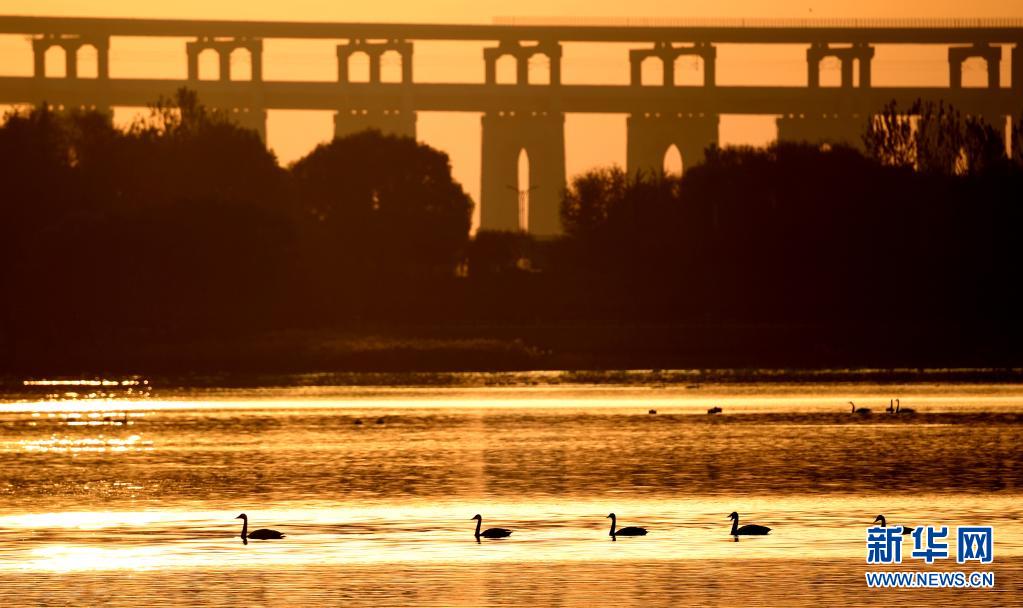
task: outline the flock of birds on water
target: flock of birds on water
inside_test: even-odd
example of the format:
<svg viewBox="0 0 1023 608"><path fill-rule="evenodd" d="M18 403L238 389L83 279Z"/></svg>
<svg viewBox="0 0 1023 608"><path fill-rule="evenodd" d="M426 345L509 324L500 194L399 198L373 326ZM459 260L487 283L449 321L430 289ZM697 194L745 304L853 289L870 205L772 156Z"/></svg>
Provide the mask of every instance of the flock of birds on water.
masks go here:
<svg viewBox="0 0 1023 608"><path fill-rule="evenodd" d="M770 534L771 528L756 524L746 524L739 527L739 514L733 511L728 517L732 522L730 533L737 541L739 536L763 536ZM243 519L241 538L247 543L247 539L265 540L282 539L286 536L277 530L269 529L258 529L248 533L248 519L246 514L241 514L235 519ZM513 530L500 527L482 529L482 516L478 514L471 518L476 524L474 536L479 543L481 538L491 539L503 539L512 535ZM611 513L606 517L611 519L609 534L613 541L618 537L646 536L648 532L647 528L636 526L617 527L617 517L615 513ZM890 415L911 415L917 413L911 408L901 408L900 399L891 399L884 411ZM872 409L864 407L857 408L854 402L848 401L853 415L864 416L872 414ZM873 523L887 528L885 515L878 514ZM719 405L707 409L707 415L721 414L723 410ZM900 526L904 534L912 533L912 527ZM648 414L657 414L657 410L649 409ZM355 424L362 424L362 420L356 420ZM378 424L383 423L383 419L377 419Z"/></svg>
<svg viewBox="0 0 1023 608"><path fill-rule="evenodd" d="M739 516L738 512L732 512L728 517L732 522L730 533L737 541L739 536L764 536L769 534L772 528L756 524L746 524L739 527ZM248 539L263 540L270 540L283 539L286 535L277 530L261 528L248 533L248 516L244 513L235 518L243 520L241 538L247 545ZM482 517L479 513L469 519L476 522L474 536L478 544L483 539L503 539L512 535L513 531L509 528L497 527L482 529ZM645 527L635 526L617 527L617 517L615 513L611 513L606 517L611 519L609 535L613 541L619 536L628 537L645 536L649 533ZM881 527L887 527L887 521L884 515L878 514L873 522ZM902 534L909 534L913 532L913 527L901 526L893 526L902 528Z"/></svg>
<svg viewBox="0 0 1023 608"><path fill-rule="evenodd" d="M916 413L915 409L911 408L901 408L900 400L898 398L890 400L888 407L883 411L890 415L912 415ZM864 416L871 415L872 411L870 408L862 407L857 408L853 401L847 402L851 407L851 412L853 415ZM721 414L724 410L719 406L714 406L707 410L707 415L712 415ZM657 409L650 409L647 413L652 415L657 414Z"/></svg>
<svg viewBox="0 0 1023 608"><path fill-rule="evenodd" d="M733 511L728 517L732 522L730 533L737 541L739 536L763 536L770 534L771 528L756 524L746 524L739 527L739 514ZM248 516L243 513L235 518L243 520L241 536L246 545L249 539L260 540L284 539L286 535L277 530L262 528L248 532ZM513 530L500 527L482 529L482 516L478 514L470 519L476 522L474 537L478 543L482 539L502 539L512 535ZM617 527L617 517L614 512L606 516L611 519L609 534L613 541L619 536L627 537L646 536L648 532L647 528L636 526ZM901 408L900 399L891 399L884 411L890 415L909 415L917 413L911 408ZM863 407L857 408L854 402L849 401L852 415L865 416L872 414L872 409ZM873 523L887 528L886 516L878 514ZM723 413L722 407L716 406L707 410L708 416ZM910 534L914 528L905 526L900 526L904 534ZM648 413L653 415L658 412L652 408ZM378 425L384 423L382 418L377 420ZM355 424L362 424L362 420L356 420Z"/></svg>
<svg viewBox="0 0 1023 608"><path fill-rule="evenodd" d="M889 406L883 411L890 415L911 415L917 412L912 408L901 408L900 401L898 398L890 400ZM854 402L849 401L851 408L851 414L863 416L872 414L872 409L863 407L857 408Z"/></svg>

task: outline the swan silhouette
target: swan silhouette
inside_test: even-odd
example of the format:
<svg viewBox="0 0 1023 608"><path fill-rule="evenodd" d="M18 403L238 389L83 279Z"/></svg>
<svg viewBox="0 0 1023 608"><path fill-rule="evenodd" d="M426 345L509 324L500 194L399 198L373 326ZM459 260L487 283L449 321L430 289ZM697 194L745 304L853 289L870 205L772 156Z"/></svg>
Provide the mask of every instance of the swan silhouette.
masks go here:
<svg viewBox="0 0 1023 608"><path fill-rule="evenodd" d="M258 529L249 534L247 529L248 525L248 518L246 514L243 513L236 517L236 519L243 519L243 526L241 534L241 539L247 543L247 539L267 540L274 539L281 539L286 536L277 530L267 529Z"/></svg>
<svg viewBox="0 0 1023 608"><path fill-rule="evenodd" d="M770 532L771 528L754 524L748 524L740 527L738 526L739 516L737 512L732 512L728 518L733 520L731 531L731 536L748 535L766 535Z"/></svg>
<svg viewBox="0 0 1023 608"><path fill-rule="evenodd" d="M718 406L713 406L715 407L710 408L707 410L707 414L711 415L718 414L722 413L722 408Z"/></svg>
<svg viewBox="0 0 1023 608"><path fill-rule="evenodd" d="M616 517L615 513L611 513L606 517L611 519L609 535L613 538L617 536L645 536L648 532L645 528L632 526L626 527L616 530Z"/></svg>
<svg viewBox="0 0 1023 608"><path fill-rule="evenodd" d="M504 538L509 536L512 534L512 530L501 528L489 528L481 532L482 516L478 514L471 519L477 521L475 535L477 542L481 537L486 538Z"/></svg>
<svg viewBox="0 0 1023 608"><path fill-rule="evenodd" d="M911 408L900 408L900 399L895 399L896 406L894 414L914 414L916 413L915 409Z"/></svg>
<svg viewBox="0 0 1023 608"><path fill-rule="evenodd" d="M894 414L895 412L894 400L890 400L889 406L885 409L885 412L889 414Z"/></svg>
<svg viewBox="0 0 1023 608"><path fill-rule="evenodd" d="M880 514L875 517L874 523L880 523L880 527L887 527L885 515ZM910 534L913 532L914 528L906 526L901 526L903 534Z"/></svg>
<svg viewBox="0 0 1023 608"><path fill-rule="evenodd" d="M867 415L871 414L871 409L863 407L857 408L853 402L849 401L851 408L851 413L858 415Z"/></svg>

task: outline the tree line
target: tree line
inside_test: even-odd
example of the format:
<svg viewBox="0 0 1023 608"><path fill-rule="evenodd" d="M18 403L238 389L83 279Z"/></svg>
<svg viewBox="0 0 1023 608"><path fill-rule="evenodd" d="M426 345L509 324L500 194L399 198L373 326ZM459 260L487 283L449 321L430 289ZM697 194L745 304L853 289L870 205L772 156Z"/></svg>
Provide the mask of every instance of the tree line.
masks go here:
<svg viewBox="0 0 1023 608"><path fill-rule="evenodd" d="M414 140L369 131L333 140L284 168L258 137L183 90L123 130L99 113L53 113L45 106L9 114L0 127L0 308L0 335L7 364L24 352L44 353L68 343L103 345L128 340L176 341L184 345L213 336L251 335L271 330L421 325L540 326L637 323L834 328L851 324L880 332L900 323L937 327L1018 324L1023 184L1019 136L1010 156L996 127L944 105L889 106L865 127L864 153L850 147L780 143L764 149L711 147L704 162L681 175L627 174L619 168L597 169L575 178L566 190L562 206L563 238L538 241L524 234L481 232L469 238L473 201L452 178L448 156Z"/></svg>

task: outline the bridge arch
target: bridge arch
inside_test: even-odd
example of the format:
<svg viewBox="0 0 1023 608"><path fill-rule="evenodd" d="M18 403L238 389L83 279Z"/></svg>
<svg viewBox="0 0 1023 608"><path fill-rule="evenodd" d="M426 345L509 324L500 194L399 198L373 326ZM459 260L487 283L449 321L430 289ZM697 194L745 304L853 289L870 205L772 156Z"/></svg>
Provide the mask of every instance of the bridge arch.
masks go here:
<svg viewBox="0 0 1023 608"><path fill-rule="evenodd" d="M197 66L198 70L197 75L197 80L219 80L221 77L221 64L219 54L215 49L207 48L198 52L197 59Z"/></svg>
<svg viewBox="0 0 1023 608"><path fill-rule="evenodd" d="M527 60L528 64L527 72L528 76L528 84L545 85L551 84L551 59L546 53L536 52L529 56Z"/></svg>
<svg viewBox="0 0 1023 608"><path fill-rule="evenodd" d="M663 158L662 170L665 175L682 176L684 168L684 160L677 145L672 142L665 151Z"/></svg>
<svg viewBox="0 0 1023 608"><path fill-rule="evenodd" d="M371 58L368 52L360 50L351 52L347 57L346 61L348 82L359 83L366 83L370 81L370 68Z"/></svg>
<svg viewBox="0 0 1023 608"><path fill-rule="evenodd" d="M396 49L388 49L380 54L380 82L385 83L401 83L403 80L403 58L400 52Z"/></svg>
<svg viewBox="0 0 1023 608"><path fill-rule="evenodd" d="M531 45L523 45L521 41L507 39L499 42L498 46L484 49L485 84L516 84L520 85L535 84L560 84L561 80L560 63L562 50L559 43L551 41L540 41ZM514 78L509 78L505 75L499 76L498 63L506 63L506 58L510 58L514 65ZM542 65L546 57L546 82L540 75L540 70L536 69L537 77L530 79L530 72L533 67ZM544 57L534 60L538 56Z"/></svg>
<svg viewBox="0 0 1023 608"><path fill-rule="evenodd" d="M482 229L512 231L528 228L529 233L537 235L554 235L561 232L560 211L561 196L566 182L564 136L564 114L557 112L535 111L523 112L495 111L485 113L482 119L482 144L480 218Z"/></svg>
<svg viewBox="0 0 1023 608"><path fill-rule="evenodd" d="M253 74L252 68L253 66L253 56L252 51L246 48L241 47L233 49L230 53L230 62L231 66L230 75L230 80L235 81L251 81Z"/></svg>
<svg viewBox="0 0 1023 608"><path fill-rule="evenodd" d="M987 59L979 56L974 56L964 60L962 64L962 73L961 86L964 88L984 88L988 87L988 73L991 68Z"/></svg>
<svg viewBox="0 0 1023 608"><path fill-rule="evenodd" d="M522 147L518 155L517 164L517 178L515 186L518 198L518 229L522 231L528 231L529 225L530 175L530 164L529 155L526 147Z"/></svg>
<svg viewBox="0 0 1023 608"><path fill-rule="evenodd" d="M818 73L818 80L819 86L823 88L828 87L835 88L843 86L842 77L842 62L837 56L831 55L822 58L817 67Z"/></svg>
<svg viewBox="0 0 1023 608"><path fill-rule="evenodd" d="M518 84L518 62L516 58L508 53L499 57L495 61L494 68L495 72L494 76L496 84Z"/></svg>
<svg viewBox="0 0 1023 608"><path fill-rule="evenodd" d="M664 72L664 62L660 57L654 56L650 56L643 59L640 65L640 84L643 86L662 86L664 83L663 70Z"/></svg>
<svg viewBox="0 0 1023 608"><path fill-rule="evenodd" d="M673 69L674 73L673 84L676 86L702 86L705 82L706 61L700 55L678 55L673 60Z"/></svg>
<svg viewBox="0 0 1023 608"><path fill-rule="evenodd" d="M77 64L77 77L93 79L99 78L100 73L99 50L93 43L84 43L77 49L75 60Z"/></svg>
<svg viewBox="0 0 1023 608"><path fill-rule="evenodd" d="M627 170L631 176L639 173L648 174L671 170L680 174L686 169L702 162L707 147L718 142L719 115L714 114L674 113L632 113L627 120Z"/></svg>
<svg viewBox="0 0 1023 608"><path fill-rule="evenodd" d="M45 52L45 76L49 78L66 78L68 75L66 67L68 62L68 55L63 46L55 45L48 48Z"/></svg>

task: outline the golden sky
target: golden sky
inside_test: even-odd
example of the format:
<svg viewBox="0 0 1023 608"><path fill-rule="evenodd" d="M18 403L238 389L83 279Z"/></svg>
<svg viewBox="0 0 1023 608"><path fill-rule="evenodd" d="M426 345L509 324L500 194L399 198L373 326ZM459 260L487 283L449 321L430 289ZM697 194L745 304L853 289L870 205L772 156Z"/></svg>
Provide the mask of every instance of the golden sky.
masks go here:
<svg viewBox="0 0 1023 608"><path fill-rule="evenodd" d="M105 0L6 0L0 8L0 14L301 21L380 21L490 23L494 16L764 18L801 17L811 18L856 17L912 18L917 17L1023 17L1023 0L865 0L843 2L812 0L718 0L711 2L648 0L613 2L606 0L520 0L517 5L493 0L460 1L456 0L289 0L285 2L186 0L164 3ZM722 84L805 84L805 48L721 47L718 54L718 82ZM456 176L478 202L480 159L479 115L423 113L418 120L419 139L450 153ZM595 165L625 162L625 117L621 115L569 115L566 119L567 168L570 176ZM113 39L111 51L112 77L184 77L185 59L183 40ZM328 80L336 78L334 41L267 41L264 53L265 79ZM874 62L874 86L889 84L947 84L946 50L937 47L879 47ZM332 135L332 118L329 112L270 111L267 141L284 163L292 161ZM481 44L417 43L414 67L417 81L482 81ZM627 46L574 45L565 49L562 69L565 83L625 83L628 78ZM722 116L721 143L763 144L774 138L773 116ZM0 75L31 75L31 50L24 36L0 36ZM983 78L975 66L966 65L965 81ZM824 65L822 78L837 77L837 66ZM127 120L134 109L117 110L116 120ZM695 78L695 64L690 75L682 65L679 78ZM1003 62L1003 82L1008 82L1008 52Z"/></svg>

